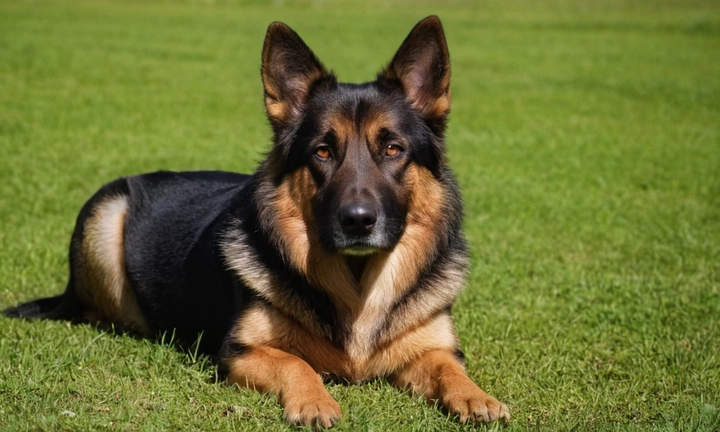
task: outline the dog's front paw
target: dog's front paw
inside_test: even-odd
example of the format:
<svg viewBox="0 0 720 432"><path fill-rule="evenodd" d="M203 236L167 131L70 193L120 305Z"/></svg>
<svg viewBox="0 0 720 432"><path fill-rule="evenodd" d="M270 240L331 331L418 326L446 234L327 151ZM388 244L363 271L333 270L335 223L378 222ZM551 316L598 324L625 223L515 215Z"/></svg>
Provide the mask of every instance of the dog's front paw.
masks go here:
<svg viewBox="0 0 720 432"><path fill-rule="evenodd" d="M441 400L443 404L450 414L458 416L461 422L466 423L468 420L480 422L491 422L500 420L507 423L510 419L510 415L507 406L477 387L473 385L471 386L459 386L446 393Z"/></svg>
<svg viewBox="0 0 720 432"><path fill-rule="evenodd" d="M342 416L341 409L339 405L329 394L324 388L323 392L317 392L313 395L309 394L298 395L293 397L289 397L285 399L284 408L285 418L288 423L295 426L310 426L316 428L329 428L336 424Z"/></svg>

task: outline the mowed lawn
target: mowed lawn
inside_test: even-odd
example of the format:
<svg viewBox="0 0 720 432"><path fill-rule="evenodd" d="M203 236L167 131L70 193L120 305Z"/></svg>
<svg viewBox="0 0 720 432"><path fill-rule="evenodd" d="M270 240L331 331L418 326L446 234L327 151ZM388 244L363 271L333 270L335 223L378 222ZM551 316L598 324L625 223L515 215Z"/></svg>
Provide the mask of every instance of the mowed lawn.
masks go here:
<svg viewBox="0 0 720 432"><path fill-rule="evenodd" d="M453 108L448 135L450 161L458 176L466 203L465 229L474 255L468 287L453 310L472 379L508 405L514 418L505 430L689 430L720 430L720 4L709 0L605 1L578 0L333 2L177 1L1 1L0 2L0 308L63 291L67 278L67 245L79 207L99 186L119 176L160 169L182 170L219 169L250 172L268 149L271 133L264 115L259 67L264 30L271 21L282 20L297 30L323 61L345 81L368 81L391 57L414 23L428 14L439 14L445 26L453 65ZM0 319L0 430L281 430L286 428L276 399L212 382L215 368L208 357L180 351L170 344L115 335L89 326ZM422 401L379 380L360 386L328 386L345 414L338 431L470 430Z"/></svg>

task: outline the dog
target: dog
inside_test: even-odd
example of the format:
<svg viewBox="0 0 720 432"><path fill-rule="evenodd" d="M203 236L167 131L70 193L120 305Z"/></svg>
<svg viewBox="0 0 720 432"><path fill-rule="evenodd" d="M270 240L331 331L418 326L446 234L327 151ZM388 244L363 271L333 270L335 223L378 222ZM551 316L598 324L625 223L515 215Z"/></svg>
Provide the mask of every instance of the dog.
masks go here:
<svg viewBox="0 0 720 432"><path fill-rule="evenodd" d="M277 395L289 424L331 428L343 415L323 383L332 379L356 384L381 376L394 385L439 403L462 422L509 421L508 408L469 380L450 311L465 282L470 256L460 227L463 213L460 191L447 162L444 136L451 102L449 53L440 19L432 15L416 25L375 81L358 84L339 83L292 28L278 21L269 25L263 45L261 70L266 111L274 136L272 147L253 175L213 171L152 173L121 178L103 186L81 209L70 243L70 277L64 294L23 304L4 311L10 317L81 320L114 325L146 336L171 331L180 339L192 340L200 334L203 347L217 354L217 372L229 383Z"/></svg>

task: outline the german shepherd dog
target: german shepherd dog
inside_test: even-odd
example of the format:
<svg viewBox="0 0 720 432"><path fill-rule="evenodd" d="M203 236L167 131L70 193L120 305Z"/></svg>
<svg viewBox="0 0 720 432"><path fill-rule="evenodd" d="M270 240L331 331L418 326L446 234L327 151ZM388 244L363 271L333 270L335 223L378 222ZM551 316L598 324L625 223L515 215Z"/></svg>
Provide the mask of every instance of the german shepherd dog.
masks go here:
<svg viewBox="0 0 720 432"><path fill-rule="evenodd" d="M450 310L464 285L470 259L461 230L462 204L456 180L446 162L444 135L451 101L449 52L440 20L433 15L417 23L377 80L361 84L339 83L293 30L278 21L269 25L263 47L261 71L267 115L274 134L274 145L253 175L219 172L158 172L121 178L104 186L82 207L70 242L70 280L63 295L29 302L4 311L8 316L80 320L112 324L149 336L165 331L193 341L200 333L205 348L217 353L218 372L227 382L277 395L289 424L331 427L342 417L340 407L323 385L324 380L339 379L353 384L382 376L395 385L440 403L461 421L506 421L511 417L506 406L484 392L467 377Z"/></svg>

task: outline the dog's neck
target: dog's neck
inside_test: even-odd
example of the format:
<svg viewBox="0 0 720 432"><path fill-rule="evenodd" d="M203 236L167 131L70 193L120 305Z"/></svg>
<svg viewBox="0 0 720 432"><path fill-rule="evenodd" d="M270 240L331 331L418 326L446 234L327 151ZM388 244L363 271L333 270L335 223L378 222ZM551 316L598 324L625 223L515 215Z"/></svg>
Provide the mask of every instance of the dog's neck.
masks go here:
<svg viewBox="0 0 720 432"><path fill-rule="evenodd" d="M346 258L347 264L356 282L359 283L367 264L368 260L368 256L352 256L348 255Z"/></svg>

